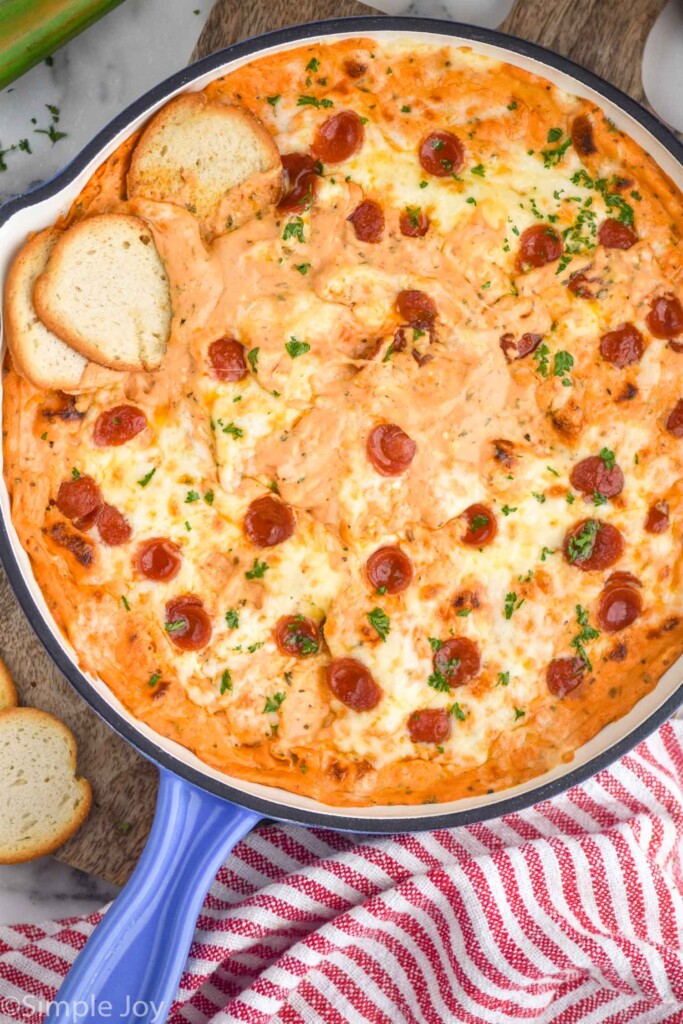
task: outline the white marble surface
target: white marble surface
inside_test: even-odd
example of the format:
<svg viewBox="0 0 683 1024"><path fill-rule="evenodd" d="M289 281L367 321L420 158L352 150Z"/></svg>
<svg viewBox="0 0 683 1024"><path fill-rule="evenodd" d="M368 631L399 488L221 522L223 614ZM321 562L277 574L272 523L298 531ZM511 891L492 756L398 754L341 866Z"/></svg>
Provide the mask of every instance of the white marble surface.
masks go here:
<svg viewBox="0 0 683 1024"><path fill-rule="evenodd" d="M53 56L51 65L42 63L0 94L0 151L26 138L32 153L18 149L5 154L6 171L0 173L0 202L52 176L72 159L92 135L135 98L169 74L186 64L210 7L212 0L128 0ZM91 912L113 897L116 890L47 857L30 864L0 867L0 923L36 921ZM670 0L648 42L643 78L649 98L664 119L683 130L683 0ZM506 17L513 0L377 0L373 5L394 14L422 14L495 27ZM53 143L41 130L51 126L66 135ZM47 105L58 108L55 121Z"/></svg>

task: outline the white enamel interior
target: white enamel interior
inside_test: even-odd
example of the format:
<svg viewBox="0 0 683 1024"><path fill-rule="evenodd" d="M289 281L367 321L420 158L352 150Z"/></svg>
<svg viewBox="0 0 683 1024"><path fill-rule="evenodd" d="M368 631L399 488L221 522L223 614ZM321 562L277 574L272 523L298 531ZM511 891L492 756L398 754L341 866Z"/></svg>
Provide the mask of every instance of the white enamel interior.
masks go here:
<svg viewBox="0 0 683 1024"><path fill-rule="evenodd" d="M608 726L576 752L573 760L522 785L491 795L432 805L339 809L281 790L232 779L207 766L185 748L160 736L131 716L101 680L87 676L94 690L141 734L162 748L176 759L208 777L228 782L245 793L278 803L285 818L289 808L315 811L319 815L344 815L369 821L400 816L411 821L418 819L428 828L430 817L476 808L487 808L492 818L496 813L496 804L503 800L526 794L562 777L594 759L625 738L660 707L679 685L683 677L683 659L679 659L664 675L653 690L636 705L628 715ZM54 196L28 205L15 213L0 230L0 281L4 280L10 260L30 232L42 229L67 210L96 168L121 142L176 92L199 90L209 81L262 55L292 48L315 41L331 41L346 37L349 33L315 35L283 45L266 47L256 53L228 62L212 71L198 76L186 87L171 91L124 127L74 179ZM367 33L379 41L412 38L417 42L469 46L476 51L542 75L566 91L595 101L616 124L635 139L679 186L683 188L683 168L668 150L635 119L586 85L550 65L497 46L434 32L409 33L392 30ZM69 658L78 663L74 652L56 626L33 576L29 561L20 544L11 521L7 488L0 480L0 506L24 580L43 619Z"/></svg>

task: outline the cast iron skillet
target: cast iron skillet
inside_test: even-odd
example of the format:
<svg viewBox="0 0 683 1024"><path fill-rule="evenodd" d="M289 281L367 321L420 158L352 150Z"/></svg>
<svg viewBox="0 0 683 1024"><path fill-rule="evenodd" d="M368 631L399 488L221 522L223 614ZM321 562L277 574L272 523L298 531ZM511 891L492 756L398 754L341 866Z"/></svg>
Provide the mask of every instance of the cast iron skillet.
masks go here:
<svg viewBox="0 0 683 1024"><path fill-rule="evenodd" d="M87 943L61 989L46 1019L70 1023L105 1015L112 1019L163 1022L174 998L205 892L232 846L263 817L349 831L386 833L457 826L520 810L578 784L628 751L670 716L683 700L683 662L672 667L629 715L605 729L576 754L574 762L507 792L429 807L334 808L278 790L241 782L212 771L187 752L134 720L103 684L80 671L74 653L54 625L11 523L8 493L0 482L0 557L20 604L47 651L78 692L111 727L159 766L161 776L157 812L149 840L133 876ZM463 42L477 50L538 72L573 93L594 98L616 122L653 154L665 171L683 186L683 146L659 121L621 91L569 61L541 47L494 31L448 22L414 18L370 17L333 20L294 27L251 39L215 53L172 76L130 106L96 136L63 172L36 190L7 204L0 212L0 275L29 232L46 226L67 207L100 161L150 113L177 92L201 86L212 77L265 51L290 48L308 40L344 36L406 34L419 41Z"/></svg>

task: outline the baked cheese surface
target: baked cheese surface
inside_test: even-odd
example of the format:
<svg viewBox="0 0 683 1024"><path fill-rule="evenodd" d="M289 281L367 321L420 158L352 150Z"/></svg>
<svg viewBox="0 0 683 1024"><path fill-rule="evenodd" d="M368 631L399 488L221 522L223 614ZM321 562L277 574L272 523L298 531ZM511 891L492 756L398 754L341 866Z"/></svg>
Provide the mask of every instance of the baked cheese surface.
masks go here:
<svg viewBox="0 0 683 1024"><path fill-rule="evenodd" d="M54 615L85 668L101 676L134 715L230 775L283 787L338 805L435 802L505 788L552 768L649 692L683 648L683 593L680 585L683 443L683 330L680 193L654 162L595 107L518 68L457 48L360 39L312 45L258 60L206 86L208 98L247 106L269 129L284 160L283 197L278 206L207 242L190 208L124 197L132 139L95 174L61 228L94 213L127 212L148 222L170 279L174 316L167 358L155 373L121 373L117 383L77 398L37 390L7 365L4 404L5 470L15 524Z"/></svg>

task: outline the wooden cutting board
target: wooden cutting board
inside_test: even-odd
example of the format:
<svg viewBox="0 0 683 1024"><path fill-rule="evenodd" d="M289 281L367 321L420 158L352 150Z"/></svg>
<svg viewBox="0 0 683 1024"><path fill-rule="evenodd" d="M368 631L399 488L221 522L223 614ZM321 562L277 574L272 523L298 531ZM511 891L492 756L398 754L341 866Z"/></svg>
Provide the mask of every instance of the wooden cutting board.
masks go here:
<svg viewBox="0 0 683 1024"><path fill-rule="evenodd" d="M46 709L67 723L78 739L80 772L90 780L94 793L94 808L85 826L56 854L61 860L114 883L122 884L134 867L150 827L156 797L157 771L103 724L52 665L19 608L0 569L0 649L17 683L22 703ZM666 0L622 0L618 3L593 0L518 0L501 30L541 44L579 62L642 101L641 65L644 43ZM193 53L195 59L247 37L293 24L330 18L379 13L354 0L223 0L216 0Z"/></svg>

